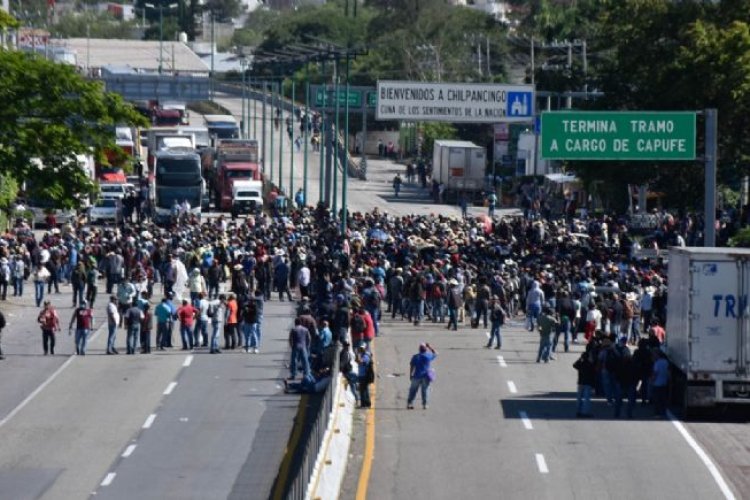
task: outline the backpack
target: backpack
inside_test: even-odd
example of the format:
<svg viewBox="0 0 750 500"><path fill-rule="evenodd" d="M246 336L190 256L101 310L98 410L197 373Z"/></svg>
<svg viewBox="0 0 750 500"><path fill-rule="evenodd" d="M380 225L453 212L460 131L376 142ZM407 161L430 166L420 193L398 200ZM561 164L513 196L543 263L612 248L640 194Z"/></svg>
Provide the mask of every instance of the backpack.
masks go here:
<svg viewBox="0 0 750 500"><path fill-rule="evenodd" d="M380 301L380 296L376 289L372 288L364 295L364 301L367 306L371 308L378 308Z"/></svg>
<svg viewBox="0 0 750 500"><path fill-rule="evenodd" d="M207 316L210 318L213 318L215 314L216 310L216 306L214 305L209 305L207 312Z"/></svg>
<svg viewBox="0 0 750 500"><path fill-rule="evenodd" d="M359 334L363 333L366 329L366 322L364 318L360 314L356 314L352 317L351 324L351 331L355 334Z"/></svg>
<svg viewBox="0 0 750 500"><path fill-rule="evenodd" d="M370 356L370 361L367 365L365 375L365 381L368 383L374 383L375 379L374 357Z"/></svg>
<svg viewBox="0 0 750 500"><path fill-rule="evenodd" d="M491 320L494 322L498 322L501 324L505 323L504 322L504 315L503 311L500 307L496 307L492 309L491 316Z"/></svg>

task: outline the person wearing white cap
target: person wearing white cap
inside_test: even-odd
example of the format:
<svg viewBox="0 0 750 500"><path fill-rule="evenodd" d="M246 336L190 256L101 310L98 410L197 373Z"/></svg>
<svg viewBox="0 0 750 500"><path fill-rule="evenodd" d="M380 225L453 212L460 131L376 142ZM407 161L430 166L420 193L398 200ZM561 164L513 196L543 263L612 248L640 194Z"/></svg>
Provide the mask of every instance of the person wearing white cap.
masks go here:
<svg viewBox="0 0 750 500"><path fill-rule="evenodd" d="M8 259L3 256L0 260L0 300L7 300L7 290L10 283L11 277L11 270L9 264Z"/></svg>

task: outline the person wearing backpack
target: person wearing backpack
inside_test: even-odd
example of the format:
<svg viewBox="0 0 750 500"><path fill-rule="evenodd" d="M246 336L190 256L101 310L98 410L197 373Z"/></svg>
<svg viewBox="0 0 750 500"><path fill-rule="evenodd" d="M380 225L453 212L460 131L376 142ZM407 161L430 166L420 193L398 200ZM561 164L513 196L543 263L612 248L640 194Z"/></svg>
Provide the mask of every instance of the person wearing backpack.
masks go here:
<svg viewBox="0 0 750 500"><path fill-rule="evenodd" d="M435 375L430 363L437 357L437 352L431 347L429 343L424 343L419 345L419 352L412 356L410 363L410 385L407 402L407 409L414 409L413 401L416 397L418 389L421 391L421 396L423 409L428 409L430 384L434 381Z"/></svg>

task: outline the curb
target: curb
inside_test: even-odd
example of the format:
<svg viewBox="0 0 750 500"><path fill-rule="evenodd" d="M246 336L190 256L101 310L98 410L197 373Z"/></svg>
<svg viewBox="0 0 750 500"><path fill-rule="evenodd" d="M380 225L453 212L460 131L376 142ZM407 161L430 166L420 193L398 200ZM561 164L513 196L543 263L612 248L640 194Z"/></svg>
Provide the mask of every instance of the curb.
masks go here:
<svg viewBox="0 0 750 500"><path fill-rule="evenodd" d="M353 428L354 398L349 390L343 386L345 382L343 376L337 375L334 399L334 406L323 440L323 445L317 457L304 500L335 499L339 497L341 487L346 469Z"/></svg>

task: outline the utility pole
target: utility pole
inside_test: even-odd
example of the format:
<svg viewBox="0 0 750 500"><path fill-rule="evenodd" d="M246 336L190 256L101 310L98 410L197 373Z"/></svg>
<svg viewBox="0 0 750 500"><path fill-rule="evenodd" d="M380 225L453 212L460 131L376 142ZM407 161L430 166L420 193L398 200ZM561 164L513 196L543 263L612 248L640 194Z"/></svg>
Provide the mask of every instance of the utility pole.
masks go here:
<svg viewBox="0 0 750 500"><path fill-rule="evenodd" d="M531 68L531 85L535 85L535 45L534 38L532 35L531 40L530 48Z"/></svg>
<svg viewBox="0 0 750 500"><path fill-rule="evenodd" d="M718 110L713 108L705 110L705 189L704 212L704 247L714 247L716 242L716 177L717 157L718 151L717 146Z"/></svg>
<svg viewBox="0 0 750 500"><path fill-rule="evenodd" d="M294 155L295 151L294 142L294 130L295 108L296 110L295 101L295 81L292 76L291 99L291 104L292 104L290 117L291 121L291 128L292 132L291 137L292 140L290 144L290 164L289 187L289 196L292 197L294 196Z"/></svg>
<svg viewBox="0 0 750 500"><path fill-rule="evenodd" d="M305 205L308 205L308 155L309 144L308 140L310 120L309 114L310 106L309 99L310 101L309 71L309 67L305 71L306 76L305 87L305 110L304 133L304 143L303 186L303 194L305 202Z"/></svg>

